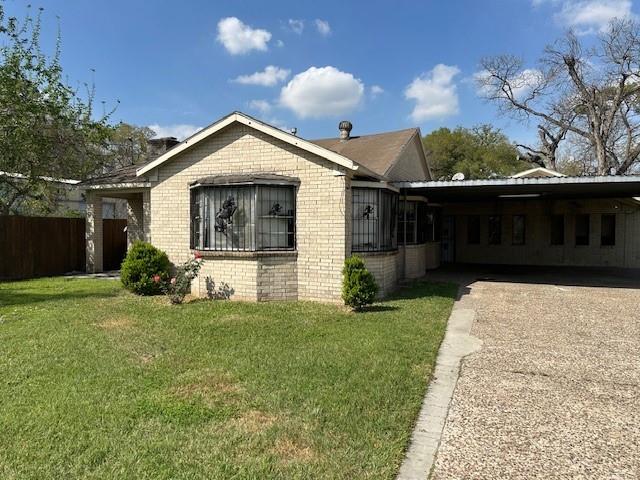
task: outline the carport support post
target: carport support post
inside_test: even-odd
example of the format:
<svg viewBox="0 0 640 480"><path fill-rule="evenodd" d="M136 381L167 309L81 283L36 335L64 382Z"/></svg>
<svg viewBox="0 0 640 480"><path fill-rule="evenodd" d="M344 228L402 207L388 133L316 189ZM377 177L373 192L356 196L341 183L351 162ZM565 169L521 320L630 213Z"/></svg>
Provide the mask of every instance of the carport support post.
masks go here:
<svg viewBox="0 0 640 480"><path fill-rule="evenodd" d="M86 194L86 220L85 227L86 249L86 269L88 273L95 273L103 271L103 230L102 207L102 198L94 191L89 190Z"/></svg>

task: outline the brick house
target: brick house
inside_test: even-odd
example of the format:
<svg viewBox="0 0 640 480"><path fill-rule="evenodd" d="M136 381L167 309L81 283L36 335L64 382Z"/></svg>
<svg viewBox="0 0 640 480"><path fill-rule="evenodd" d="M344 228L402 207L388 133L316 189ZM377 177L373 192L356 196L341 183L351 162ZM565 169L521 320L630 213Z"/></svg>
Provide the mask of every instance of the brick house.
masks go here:
<svg viewBox="0 0 640 480"><path fill-rule="evenodd" d="M256 300L290 299L340 301L343 261L353 252L360 254L376 277L384 296L403 279L420 277L443 262L603 265L640 268L640 203L632 198L640 194L640 176L571 178L545 175L493 180L439 182L432 179L418 128L352 137L350 122L340 122L340 137L308 141L236 111L176 145L146 164L127 167L87 183L87 270L102 271L101 204L104 197L128 200L128 240L144 239L165 251L176 265L198 250L206 260L192 293L205 297L214 285L229 284L235 299ZM577 244L569 238L579 236Z"/></svg>

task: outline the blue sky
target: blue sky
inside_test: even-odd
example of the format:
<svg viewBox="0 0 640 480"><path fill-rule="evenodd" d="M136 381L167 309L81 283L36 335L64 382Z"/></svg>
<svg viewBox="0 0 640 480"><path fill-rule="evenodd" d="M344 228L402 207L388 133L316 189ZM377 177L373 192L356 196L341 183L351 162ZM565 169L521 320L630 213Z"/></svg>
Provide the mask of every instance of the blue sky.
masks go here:
<svg viewBox="0 0 640 480"><path fill-rule="evenodd" d="M614 16L634 15L635 7L630 0L501 0L359 1L194 1L172 2L56 0L5 0L8 14L22 16L28 3L44 8L43 44L49 48L54 44L58 15L62 32L62 63L71 82L96 81L97 99L111 106L120 101L113 120L152 126L161 134L183 136L234 110L241 110L284 128L296 127L303 138L335 136L339 119L352 120L354 135L419 126L425 133L442 126L454 127L490 123L500 127L514 140L524 141L534 138L534 124L527 126L500 116L495 108L478 97L473 77L483 56L505 53L519 55L532 67L546 45L572 26L586 38L591 37Z"/></svg>

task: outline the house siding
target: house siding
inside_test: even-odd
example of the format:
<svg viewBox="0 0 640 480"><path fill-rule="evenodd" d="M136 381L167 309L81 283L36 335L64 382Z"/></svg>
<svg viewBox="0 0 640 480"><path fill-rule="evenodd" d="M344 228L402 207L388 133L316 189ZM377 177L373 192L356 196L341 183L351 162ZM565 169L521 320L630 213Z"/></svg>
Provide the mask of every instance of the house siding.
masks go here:
<svg viewBox="0 0 640 480"><path fill-rule="evenodd" d="M398 158L394 164L387 173L388 178L395 181L417 181L430 180L429 174L424 155L419 135L415 135L400 153Z"/></svg>
<svg viewBox="0 0 640 480"><path fill-rule="evenodd" d="M199 178L212 175L260 173L275 173L299 178L300 182L296 197L296 244L297 256L293 260L285 253L280 260L277 256L247 258L231 253L224 257L206 256L200 275L193 289L196 295L205 296L207 282L226 283L234 292L231 298L265 300L279 298L312 300L336 302L340 300L341 272L350 239L346 223L350 184L349 174L343 167L244 125L233 124L178 155L157 169L157 181L153 182L150 192L151 220L149 239L152 243L166 252L173 263L178 264L190 257L190 211L189 184Z"/></svg>

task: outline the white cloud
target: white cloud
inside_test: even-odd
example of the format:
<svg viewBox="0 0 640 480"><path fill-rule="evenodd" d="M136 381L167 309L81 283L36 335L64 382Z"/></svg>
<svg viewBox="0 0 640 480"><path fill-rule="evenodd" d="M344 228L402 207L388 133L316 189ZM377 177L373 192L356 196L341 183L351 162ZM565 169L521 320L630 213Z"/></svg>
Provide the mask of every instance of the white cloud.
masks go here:
<svg viewBox="0 0 640 480"><path fill-rule="evenodd" d="M194 125L184 124L165 125L163 126L156 124L147 126L156 133L154 138L171 137L175 137L179 140L183 140L201 129L202 128Z"/></svg>
<svg viewBox="0 0 640 480"><path fill-rule="evenodd" d="M272 106L267 100L263 100L257 99L255 100L251 100L248 105L250 109L257 111L263 114L269 113L272 108Z"/></svg>
<svg viewBox="0 0 640 480"><path fill-rule="evenodd" d="M524 98L534 88L543 81L543 75L540 70L533 68L531 69L525 69L509 80L511 85L514 97L519 100ZM477 93L482 96L490 95L494 93L491 85L486 82L488 80L489 74L486 70L476 72L473 76L473 80L478 84Z"/></svg>
<svg viewBox="0 0 640 480"><path fill-rule="evenodd" d="M217 39L226 49L230 54L235 55L245 54L253 50L267 51L268 47L268 43L272 36L270 32L262 29L254 29L235 17L222 18L218 23L218 34Z"/></svg>
<svg viewBox="0 0 640 480"><path fill-rule="evenodd" d="M272 65L268 65L263 72L256 72L250 75L242 75L233 80L234 82L246 85L274 86L279 83L284 81L290 76L290 70L284 69Z"/></svg>
<svg viewBox="0 0 640 480"><path fill-rule="evenodd" d="M613 19L629 18L634 16L632 12L632 0L532 0L533 7L539 7L545 4L549 4L559 9L555 15L555 20L564 27L574 28L579 34L587 34L605 30Z"/></svg>
<svg viewBox="0 0 640 480"><path fill-rule="evenodd" d="M289 18L288 23L290 29L297 34L302 34L304 30L304 20L294 19L290 19Z"/></svg>
<svg viewBox="0 0 640 480"><path fill-rule="evenodd" d="M315 19L314 23L315 23L316 28L319 33L324 36L327 36L331 34L331 29L330 25L328 21L319 19Z"/></svg>
<svg viewBox="0 0 640 480"><path fill-rule="evenodd" d="M276 42L276 46L280 48L285 46L284 42L282 40L278 39Z"/></svg>
<svg viewBox="0 0 640 480"><path fill-rule="evenodd" d="M457 88L453 81L455 76L461 72L457 66L450 66L442 64L438 64L430 71L414 79L412 83L405 89L405 97L411 100L415 100L416 104L410 116L414 121L419 122L430 119L447 117L458 113L459 109L458 101Z"/></svg>
<svg viewBox="0 0 640 480"><path fill-rule="evenodd" d="M370 87L370 93L373 98L377 97L378 96L383 93L384 93L384 89L381 87L377 85L374 85Z"/></svg>
<svg viewBox="0 0 640 480"><path fill-rule="evenodd" d="M343 72L331 66L321 67L322 68L313 67L294 76L288 84L282 88L280 96L280 105L290 109L298 116L302 118L340 115L351 111L357 107L362 99L364 91L364 84L350 73Z"/></svg>

